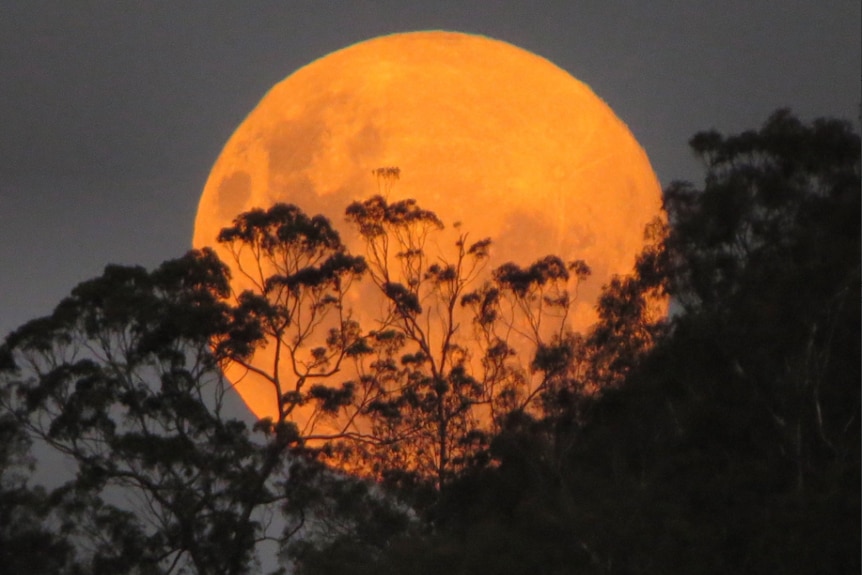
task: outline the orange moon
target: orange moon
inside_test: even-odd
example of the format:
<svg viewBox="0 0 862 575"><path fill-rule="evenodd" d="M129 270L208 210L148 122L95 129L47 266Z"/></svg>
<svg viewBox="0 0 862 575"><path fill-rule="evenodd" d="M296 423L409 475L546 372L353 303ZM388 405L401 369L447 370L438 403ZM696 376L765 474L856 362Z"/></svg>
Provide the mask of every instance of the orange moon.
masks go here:
<svg viewBox="0 0 862 575"><path fill-rule="evenodd" d="M602 287L613 275L629 273L643 242L644 225L661 213L661 189L647 157L624 123L583 83L545 59L506 43L475 35L435 31L390 35L355 44L308 64L274 86L231 136L212 169L199 203L193 238L193 247L213 246L226 263L232 260L216 243L217 233L243 211L280 202L294 203L310 214L324 213L334 224L353 253L364 254L362 241L347 229L343 211L352 201L366 199L379 192L372 170L386 166L399 166L402 178L388 193L390 201L414 197L421 207L434 211L448 228L458 221L473 240L491 236L493 242L488 270L510 260L523 266L547 254L586 261L594 273L580 288L570 316L573 329L584 331L596 320L595 303ZM228 368L227 375L256 417L271 416L275 408L271 388Z"/></svg>

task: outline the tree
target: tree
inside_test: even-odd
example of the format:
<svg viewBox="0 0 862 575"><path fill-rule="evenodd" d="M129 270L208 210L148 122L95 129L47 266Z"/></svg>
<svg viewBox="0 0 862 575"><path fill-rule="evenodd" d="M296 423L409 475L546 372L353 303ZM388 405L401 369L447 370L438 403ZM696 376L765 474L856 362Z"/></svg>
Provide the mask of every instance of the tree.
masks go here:
<svg viewBox="0 0 862 575"><path fill-rule="evenodd" d="M309 403L327 409L314 409L304 419L302 433L307 438L314 436L318 417L337 408L345 401L329 393L330 388L319 384L337 374L345 360L362 352L359 328L344 305L344 298L352 282L365 272L365 264L362 258L351 256L328 220L321 216L309 217L295 205L277 204L267 210L255 209L239 215L231 226L221 231L217 239L232 255L234 268L247 288L231 295L236 307L251 320L260 334L253 347L226 354L231 367L243 369L259 380L258 387L267 399L264 403L275 408L270 420L280 425L297 420L294 411ZM350 417L344 427L334 433L340 435L353 432ZM259 359L264 351L269 352L267 363ZM352 392L348 387L343 393L349 396Z"/></svg>
<svg viewBox="0 0 862 575"><path fill-rule="evenodd" d="M669 222L639 259L635 276L610 283L599 302L600 323L586 338L586 381L602 381L602 393L583 396L574 410L564 404L550 414L552 426L525 416L510 419L490 441L492 465L462 469L443 492L425 528L393 537L383 551L365 554L374 572L451 572L702 573L801 573L858 571L860 530L860 347L860 138L843 122L819 119L807 125L780 110L758 130L728 137L711 132L695 136L691 145L707 164L704 186L675 183L665 192ZM666 327L653 325L646 305L651 293L670 293L676 311ZM348 573L350 569L329 554L328 570L307 572ZM323 547L317 556L336 549Z"/></svg>
<svg viewBox="0 0 862 575"><path fill-rule="evenodd" d="M273 422L298 422L304 443L344 469L374 477L413 481L433 481L439 490L453 473L484 453L490 435L509 411L533 408L536 400L549 392L552 378L561 383L575 338L566 325L571 285L587 278L590 269L582 262L565 263L550 255L524 270L512 263L501 266L484 286L478 281L488 256L489 238L467 244L467 234L458 234L453 255L427 253L426 242L444 226L435 215L409 200L389 204L380 196L348 206L347 217L367 244L367 259L350 255L329 222L320 216L310 218L296 207L282 204L238 215L233 226L221 231L219 241L229 249L241 288L232 295L233 304L258 325L264 336L250 353L228 359L233 376L257 378L257 387L273 397ZM353 282L366 274L385 307L372 329L359 325L344 301L349 289L367 289ZM377 170L378 176L389 183L399 175L396 167ZM524 354L537 356L528 366L516 353L515 339Z"/></svg>
<svg viewBox="0 0 862 575"><path fill-rule="evenodd" d="M384 299L385 310L365 339L372 361L357 365L362 404L355 406L367 422L373 440L360 445L340 443L338 454L370 469L375 476L433 482L439 491L460 471L485 456L488 439L511 412L539 409L535 401L551 392L552 381L562 385L562 374L572 367L574 338L566 321L572 293L568 288L590 275L584 262L565 263L556 256L547 256L524 269L511 262L498 267L484 283L479 282L491 245L490 238L468 243L468 235L458 229L453 255L429 252L430 237L444 228L437 216L408 199L389 204L381 195L348 206L347 217L365 241L369 278Z"/></svg>
<svg viewBox="0 0 862 575"><path fill-rule="evenodd" d="M573 334L565 324L569 306L589 272L587 264L545 255L528 266L506 263L485 274L490 240L472 241L457 227L449 250L434 251L443 222L411 201L390 202L379 196L349 206L348 217L366 243L366 258L350 255L329 222L285 204L241 214L219 237L233 258L239 288L231 291L227 269L210 251L194 252L151 271L110 265L102 276L79 285L49 316L26 324L7 338L0 351L0 559L20 570L67 573L244 573L260 571L260 549L270 544L300 573L496 572L601 573L850 572L859 571L860 397L860 142L848 125L827 119L806 124L780 111L757 130L730 137L708 131L691 140L707 169L703 187L675 182L666 192L667 224L655 223L632 276L611 281L598 301L599 322L589 334ZM273 409L251 429L225 412L229 370L256 376ZM57 489L43 490L28 481L31 440L63 454L71 470ZM381 314L362 326L347 305L352 289L379 295ZM676 312L668 322L659 322L650 303L666 294L674 298ZM398 173L391 167L377 174L389 183ZM50 554L35 553L33 541L46 545Z"/></svg>
<svg viewBox="0 0 862 575"><path fill-rule="evenodd" d="M650 351L636 361L621 385L606 392L589 407L589 419L575 431L562 476L579 503L572 519L609 572L631 573L682 572L722 573L743 571L755 573L855 572L859 570L860 394L859 384L860 140L847 123L820 119L806 125L783 110L772 115L760 129L729 136L707 131L692 138L692 148L705 161L706 175L703 186L675 182L666 191L667 231L656 250L648 250L639 261L639 275L646 285L668 290L678 308L668 330Z"/></svg>
<svg viewBox="0 0 862 575"><path fill-rule="evenodd" d="M61 526L65 546L75 548L75 573L247 573L255 570L255 548L265 540L284 541L299 525L289 524L280 533L268 523L285 497L284 482L288 480L288 449L299 442L295 427L283 424L257 433L257 441L243 422L223 415L223 398L228 389L221 375L220 361L243 356L262 335L244 307L232 308L223 302L228 289L226 268L209 250L167 262L151 273L136 267L109 266L101 277L82 283L46 318L32 321L8 336L3 351L11 361L4 375L3 418L23 426L34 437L65 456L74 471L50 496L52 515Z"/></svg>
<svg viewBox="0 0 862 575"><path fill-rule="evenodd" d="M775 446L794 467L796 488L803 491L808 473L817 473L827 462L855 460L858 449L859 391L859 306L860 260L859 232L860 182L860 139L846 122L816 119L809 127L782 109L771 116L760 130L724 137L715 132L700 133L690 143L708 167L703 190L675 183L667 192L667 208L673 225L667 248L672 272L672 294L688 310L678 329L700 329L733 378L741 383L777 440Z"/></svg>
<svg viewBox="0 0 862 575"><path fill-rule="evenodd" d="M540 324L548 308L556 313L555 346L562 348L569 274L584 280L587 267L547 257L525 270L510 263L495 271L490 282L468 293L488 252L488 239L466 245L464 234L456 241L456 263L426 262L422 242L437 218L408 201L388 206L378 197L363 204L383 213L382 233L364 233L372 251L391 236L400 251L397 269L386 259L373 258L369 276L389 307L373 331L363 332L344 303L349 289L366 271L365 259L350 255L327 220L283 204L242 214L218 236L234 258L234 270L246 289L231 291L228 270L211 251L192 252L151 272L136 267L108 266L102 276L79 285L50 317L32 321L10 335L4 345L4 412L36 439L68 458L75 470L63 485L50 494L50 515L61 523L74 568L93 572L242 573L255 569L257 547L269 540L282 547L301 530L305 538L335 525L354 534L370 509L390 520L405 513L385 498L326 469L309 456L356 453L336 461L372 477L409 478L440 489L483 453L487 436L509 411L527 409L545 387L530 388L529 376L497 330L523 329L541 357L530 368L533 374L560 373L561 360L542 344ZM259 378L272 400L273 414L251 429L224 414L223 401L229 387L221 371L238 368ZM324 520L345 490L354 495L365 490L351 520L344 507L335 520ZM470 355L478 340L480 380L473 377ZM460 313L476 315L471 331L459 328ZM357 225L373 225L374 217L354 215ZM349 380L351 364L358 379Z"/></svg>
<svg viewBox="0 0 862 575"><path fill-rule="evenodd" d="M30 453L30 441L23 429L11 414L0 412L0 563L11 572L26 572L37 575L58 573L68 569L73 549L61 534L55 532L46 526L46 517L51 513L45 490L30 485L29 476L33 470L34 463ZM4 403L8 391L0 388L0 404Z"/></svg>
<svg viewBox="0 0 862 575"><path fill-rule="evenodd" d="M585 342L587 371L586 378L595 389L601 391L622 385L631 370L636 368L653 347L665 334L668 296L665 243L669 232L666 222L658 218L645 227L645 246L637 257L633 272L626 276L616 276L603 288L596 306L599 320L590 331Z"/></svg>

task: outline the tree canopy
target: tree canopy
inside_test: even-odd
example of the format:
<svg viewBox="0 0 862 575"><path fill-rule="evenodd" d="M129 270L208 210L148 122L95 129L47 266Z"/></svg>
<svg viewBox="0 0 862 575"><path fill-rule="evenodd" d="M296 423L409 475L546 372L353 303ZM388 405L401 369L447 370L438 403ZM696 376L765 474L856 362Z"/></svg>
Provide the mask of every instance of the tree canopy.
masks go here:
<svg viewBox="0 0 862 575"><path fill-rule="evenodd" d="M860 568L860 138L848 123L824 118L807 123L779 110L758 129L734 135L700 132L689 142L706 169L702 184L675 182L664 191L667 220L652 223L632 274L609 282L596 305L600 321L586 333L573 333L566 318L582 281L589 281L589 263L542 253L529 265L507 263L486 271L493 239L472 240L458 227L451 246L438 241L445 222L411 200L391 202L379 195L346 207L346 219L365 242L365 254L350 254L332 223L286 203L242 213L218 237L231 255L230 268L211 251L193 251L154 269L109 265L101 276L80 284L49 316L26 323L0 346L0 564L14 572L86 574L397 573L775 573L858 572ZM273 414L250 425L227 406L234 391L224 372L254 374L271 400ZM360 289L380 299L379 315L365 326L349 306L349 295ZM37 478L46 452L63 462L50 482ZM655 303L671 298L670 318ZM396 167L378 171L390 185Z"/></svg>

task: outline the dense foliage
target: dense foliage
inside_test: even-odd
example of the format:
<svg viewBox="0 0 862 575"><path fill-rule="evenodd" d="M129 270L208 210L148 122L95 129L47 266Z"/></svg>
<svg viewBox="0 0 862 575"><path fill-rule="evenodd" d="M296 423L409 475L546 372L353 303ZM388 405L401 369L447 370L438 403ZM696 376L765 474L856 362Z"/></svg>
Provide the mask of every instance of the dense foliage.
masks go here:
<svg viewBox="0 0 862 575"><path fill-rule="evenodd" d="M227 269L211 252L192 252L153 271L110 265L102 276L78 286L51 316L22 325L0 348L0 563L16 573L248 573L279 568L298 573L851 573L860 571L860 139L848 124L830 119L805 123L780 110L759 129L730 136L706 131L690 141L707 170L703 184L673 183L664 193L668 220L654 222L632 275L609 282L598 303L599 322L586 334L571 333L565 318L580 281L588 281L588 263L541 255L531 266L502 265L478 282L492 244L457 233L448 251L431 252L443 223L411 201L389 203L379 196L348 206L347 218L367 243L365 258L349 253L328 221L285 204L241 214L221 235L245 288L231 291ZM224 406L232 392L221 371L230 365L255 373L273 395L274 415L249 428ZM358 288L381 299L374 326L362 325L347 307L347 295ZM60 454L65 472L43 487L32 477L42 451ZM673 301L670 319L657 314L656 302L667 296ZM397 169L378 173L390 185Z"/></svg>

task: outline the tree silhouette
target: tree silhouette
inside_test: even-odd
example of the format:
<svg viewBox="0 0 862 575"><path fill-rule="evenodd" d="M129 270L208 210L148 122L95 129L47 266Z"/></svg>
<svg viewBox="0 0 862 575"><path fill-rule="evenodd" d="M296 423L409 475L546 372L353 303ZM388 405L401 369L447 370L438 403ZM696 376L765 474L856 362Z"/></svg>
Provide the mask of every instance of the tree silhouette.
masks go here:
<svg viewBox="0 0 862 575"><path fill-rule="evenodd" d="M511 412L540 408L534 405L536 398L549 391L550 381L569 368L573 354L568 352L574 339L565 320L574 292L567 289L588 277L589 270L583 262L566 263L550 255L523 269L511 262L492 271L491 278L480 282L491 246L490 238L468 243L468 234L458 229L451 254L430 250L444 224L434 214L418 206L412 199L390 203L380 195L347 207L347 216L365 242L369 277L384 299L385 309L368 336L372 361L359 366L360 387L374 389L375 400L362 408L376 441L359 445L340 444L340 454L370 464L375 475L398 479L432 480L438 490L477 458L485 457L489 438Z"/></svg>
<svg viewBox="0 0 862 575"><path fill-rule="evenodd" d="M254 349L241 348L227 356L229 360L266 382L275 414L271 419L277 424L287 424L295 408L315 400L325 408L314 410L301 431L304 437L313 436L318 417L344 402L318 383L338 374L344 359L361 352L359 328L344 306L344 298L352 282L366 271L364 261L349 254L330 222L321 216L310 217L293 205L277 204L267 210L256 209L239 215L231 226L220 231L218 241L230 250L235 270L249 288L234 294L235 306L253 321L260 334ZM265 346L271 347L268 365L253 358Z"/></svg>
<svg viewBox="0 0 862 575"><path fill-rule="evenodd" d="M505 263L482 286L476 281L488 255L489 239L467 244L465 233L456 240L453 263L426 255L424 243L441 222L409 200L389 205L377 196L347 210L369 245L370 263L349 254L328 221L284 204L240 214L218 237L230 252L241 290L230 289L228 269L209 251L191 253L149 272L137 267L109 266L101 277L79 285L51 316L22 326L5 341L4 409L32 435L69 459L75 471L51 496L50 512L64 525L63 537L81 542L72 564L119 573L142 569L158 572L242 573L252 571L258 546L269 540L282 546L299 531L323 537L335 525L355 533L361 518L377 508L389 521L404 514L357 483L327 473L310 455L365 476L443 488L461 471L485 457L489 438L511 412L539 409L549 381L567 370L569 279L584 280L587 266L547 256L526 269ZM223 399L230 388L220 372L238 367L263 381L275 409L251 430L223 413ZM349 290L366 271L387 307L372 329L364 333L344 303ZM525 368L510 341L514 331L528 344L532 363ZM359 500L332 519L329 510L345 490ZM308 410L298 426L296 414Z"/></svg>
<svg viewBox="0 0 862 575"><path fill-rule="evenodd" d="M783 109L772 115L760 130L727 137L714 132L700 133L691 140L692 149L706 162L707 174L702 191L686 184L673 184L667 192L667 208L673 225L667 248L674 297L688 311L679 328L696 329L711 342L712 349L750 396L770 432L780 439L775 446L794 467L797 490L805 489L806 477L833 459L853 461L858 450L854 432L859 416L858 378L860 256L859 237L860 142L847 123L820 119L807 126Z"/></svg>
<svg viewBox="0 0 862 575"><path fill-rule="evenodd" d="M297 574L482 572L493 573L769 573L858 572L860 527L860 140L848 124L829 119L806 124L780 110L759 129L731 136L706 131L690 141L707 172L702 186L675 182L664 192L668 222L654 222L632 276L612 279L597 302L599 321L587 334L572 333L565 320L579 284L590 275L586 263L545 256L526 266L508 263L486 271L491 241L471 241L458 226L448 246L438 217L409 200L389 203L382 195L348 206L347 217L366 244L365 258L350 254L329 221L284 204L241 214L219 237L233 260L234 280L212 251L195 251L149 272L138 267L108 266L100 277L80 284L48 317L29 322L8 336L0 349L0 564L18 573L260 573L262 548L275 549ZM273 410L251 428L228 414L225 401L232 389L222 372L256 377ZM50 490L34 484L32 443L61 455L67 470ZM376 293L369 325L360 325L347 302ZM654 302L671 295L675 314L663 322ZM385 189L398 177L397 167L374 171Z"/></svg>
<svg viewBox="0 0 862 575"><path fill-rule="evenodd" d="M511 262L494 271L491 280L480 286L480 273L486 264L490 240L484 239L468 244L465 232L456 239L451 261L442 254L428 254L428 239L444 226L435 215L409 200L389 204L380 196L348 206L347 217L367 244L367 260L349 254L329 222L320 216L310 218L296 207L283 204L239 215L232 226L221 231L219 241L228 247L243 290L232 297L253 338L239 338L238 355L231 355L232 338L221 347L229 362L266 381L277 408L274 422L290 425L298 408L306 410L299 434L306 445L355 473L404 481L432 481L438 489L487 448L487 440L510 411L538 408L534 401L548 393L552 378L561 387L574 355L568 351L576 339L565 324L571 296L568 287L587 278L589 270L583 262L564 263L551 255L523 270ZM372 329L358 325L345 305L345 296L365 272L385 304ZM389 186L398 173L395 168L378 169L377 176ZM527 365L517 355L513 340L520 340L521 352L535 359Z"/></svg>
<svg viewBox="0 0 862 575"><path fill-rule="evenodd" d="M46 519L51 513L51 508L44 488L30 486L29 476L35 465L30 453L31 441L20 424L10 413L0 412L0 562L9 572L27 572L36 575L48 575L61 572L69 568L73 554L72 545L61 535L51 530L46 524ZM7 403L8 389L0 389L0 406Z"/></svg>
<svg viewBox="0 0 862 575"><path fill-rule="evenodd" d="M246 573L254 571L255 548L261 541L286 539L298 525L287 525L283 534L268 525L268 518L285 498L288 464L285 455L299 440L294 427L283 425L255 441L243 422L223 415L223 399L229 388L221 376L220 361L234 359L260 337L242 306L233 309L224 302L228 289L226 268L207 250L165 263L152 273L136 267L108 266L101 277L82 283L49 317L28 323L8 337L3 351L10 360L4 375L3 410L41 442L63 455L73 471L50 496L52 513L65 540L75 544L77 569L97 573Z"/></svg>
<svg viewBox="0 0 862 575"><path fill-rule="evenodd" d="M860 436L860 149L859 138L844 121L817 120L807 125L781 110L759 129L728 137L709 131L692 138L692 148L705 161L706 177L702 187L676 182L666 190L667 227L656 225L634 275L610 282L599 301L600 324L584 338L585 380L605 387L569 406L563 393L546 423L524 416L510 418L490 442L491 465L461 469L424 520L429 527L395 535L384 545L353 547L347 556L336 540L298 556L305 573L348 573L360 561L369 573L483 572L488 573L778 573L859 572ZM676 310L668 325L655 324L648 310L650 296L671 293Z"/></svg>

